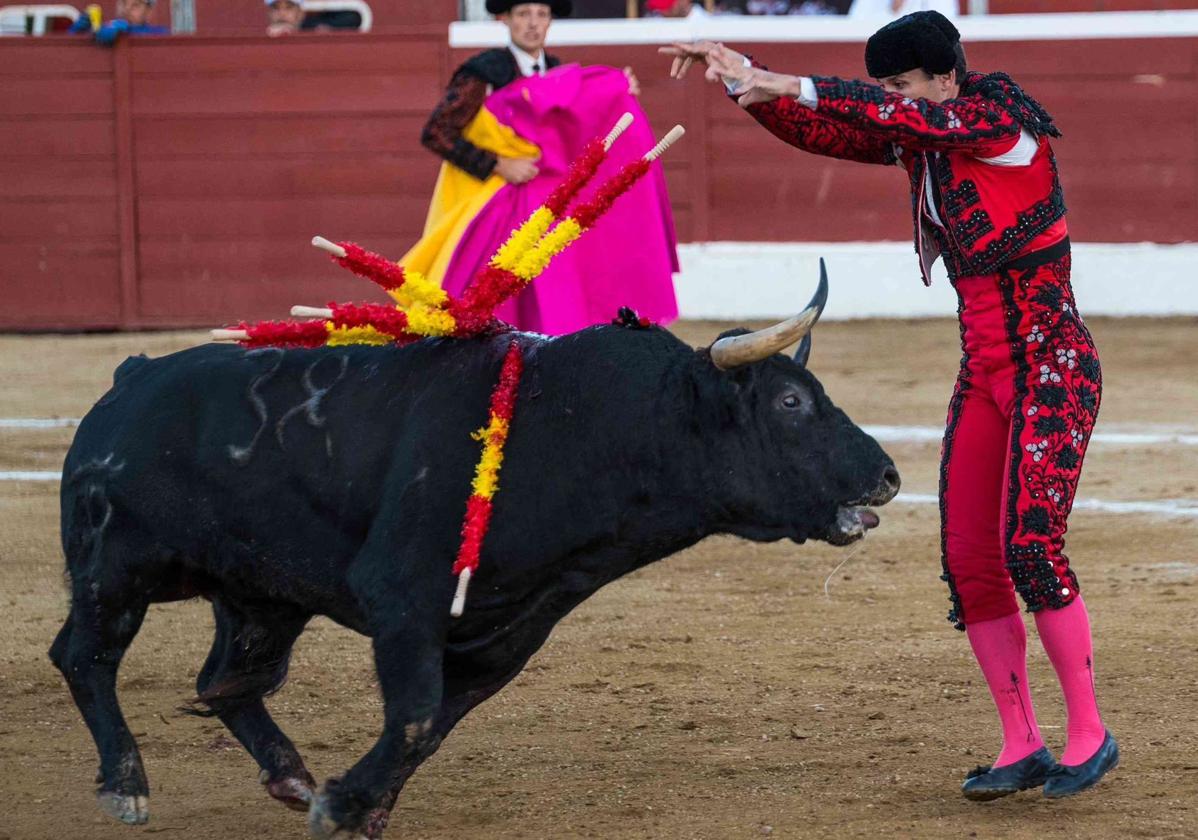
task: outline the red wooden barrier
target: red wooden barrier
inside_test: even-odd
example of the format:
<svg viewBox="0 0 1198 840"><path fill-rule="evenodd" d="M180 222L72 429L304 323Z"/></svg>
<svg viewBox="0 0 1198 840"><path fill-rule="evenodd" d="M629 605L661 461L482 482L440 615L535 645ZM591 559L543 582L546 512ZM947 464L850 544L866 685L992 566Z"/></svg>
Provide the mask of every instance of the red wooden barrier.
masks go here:
<svg viewBox="0 0 1198 840"><path fill-rule="evenodd" d="M454 66L467 54L448 50L442 26L386 34L302 36L288 39L200 37L125 41L111 51L74 39L0 40L0 296L0 330L218 325L234 319L282 316L290 304L369 297L369 288L332 266L306 243L315 232L352 240L397 257L419 236L438 162L419 145L420 128ZM1066 135L1057 145L1075 239L1087 241L1198 241L1198 82L1195 78L1198 38L973 44L968 55L974 67L1007 69L1048 106ZM910 231L900 172L825 160L790 149L766 133L696 73L688 82L670 81L653 46L596 47L555 50L566 59L634 67L643 85L642 101L658 133L680 121L689 134L666 158L666 171L681 240L905 240ZM859 75L859 44L773 44L739 45L779 70Z"/></svg>

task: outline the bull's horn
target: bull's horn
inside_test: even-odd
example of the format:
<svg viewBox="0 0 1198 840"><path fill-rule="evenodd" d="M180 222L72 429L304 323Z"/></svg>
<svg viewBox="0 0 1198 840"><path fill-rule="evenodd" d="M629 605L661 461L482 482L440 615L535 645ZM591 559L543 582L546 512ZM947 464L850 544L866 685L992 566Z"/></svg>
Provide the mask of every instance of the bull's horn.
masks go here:
<svg viewBox="0 0 1198 840"><path fill-rule="evenodd" d="M815 296L812 301L812 305L818 305L817 321L820 314L821 315L827 299L827 275L825 263L821 256L820 261L820 285ZM794 358L799 364L806 367L808 362L812 343L811 333L810 332L801 339Z"/></svg>
<svg viewBox="0 0 1198 840"><path fill-rule="evenodd" d="M724 337L716 341L710 348L711 359L717 368L724 370L760 361L803 339L818 320L826 303L828 287L826 271L821 258L821 273L819 286L807 307L797 315L772 326L745 335Z"/></svg>

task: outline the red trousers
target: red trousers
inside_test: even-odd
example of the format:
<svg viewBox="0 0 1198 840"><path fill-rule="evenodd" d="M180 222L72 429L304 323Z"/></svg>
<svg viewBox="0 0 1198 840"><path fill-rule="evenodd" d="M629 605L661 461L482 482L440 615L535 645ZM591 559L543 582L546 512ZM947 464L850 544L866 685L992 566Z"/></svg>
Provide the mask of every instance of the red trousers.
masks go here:
<svg viewBox="0 0 1198 840"><path fill-rule="evenodd" d="M1101 373L1095 346L1075 306L1070 283L1070 259L1066 243L1055 247L1055 259L1037 265L1052 249L991 275L958 277L953 283L959 295L963 359L949 410L941 460L940 488L943 578L948 584L953 608L948 617L960 630L968 623L987 621L1017 612L1016 590L1030 611L1062 607L1076 598L1079 584L1062 549L1085 451L1099 409Z"/></svg>

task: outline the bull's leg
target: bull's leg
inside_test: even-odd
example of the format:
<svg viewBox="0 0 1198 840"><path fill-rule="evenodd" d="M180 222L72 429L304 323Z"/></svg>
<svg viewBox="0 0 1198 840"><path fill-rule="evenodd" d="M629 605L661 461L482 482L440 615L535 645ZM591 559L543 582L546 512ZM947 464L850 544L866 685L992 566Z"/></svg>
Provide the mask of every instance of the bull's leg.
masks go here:
<svg viewBox="0 0 1198 840"><path fill-rule="evenodd" d="M380 840L403 787L421 763L432 755L446 736L467 712L493 692L482 695L463 693L450 696L450 688L446 685L443 703L434 723L434 737L426 744L426 748L421 754L414 756L403 766L387 792L379 803L369 814L361 830L366 840Z"/></svg>
<svg viewBox="0 0 1198 840"><path fill-rule="evenodd" d="M265 707L263 697L279 689L286 679L291 649L309 617L284 606L276 610L255 610L252 615L218 598L213 604L216 621L216 635L211 652L197 679L197 702L206 705L210 711L198 714L215 714L250 753L261 769L259 778L269 794L293 810L307 811L315 788L315 782L291 740L281 731Z"/></svg>
<svg viewBox="0 0 1198 840"><path fill-rule="evenodd" d="M116 676L122 657L141 626L149 601L127 580L99 579L78 573L73 579L73 594L70 615L51 648L49 657L62 673L97 746L100 760L97 797L101 809L125 823L140 824L148 820L148 784L137 745L122 714L116 694Z"/></svg>
<svg viewBox="0 0 1198 840"><path fill-rule="evenodd" d="M403 625L386 628L373 639L376 666L384 702L384 731L373 748L340 779L330 779L319 792L309 811L309 832L319 840L360 836L390 796L386 812L395 801L391 793L439 743L440 737L434 725L441 703L442 685L441 662L449 600L448 590L443 597L429 597L439 608L433 616L425 610L408 610L403 603L396 603L393 614L407 618Z"/></svg>

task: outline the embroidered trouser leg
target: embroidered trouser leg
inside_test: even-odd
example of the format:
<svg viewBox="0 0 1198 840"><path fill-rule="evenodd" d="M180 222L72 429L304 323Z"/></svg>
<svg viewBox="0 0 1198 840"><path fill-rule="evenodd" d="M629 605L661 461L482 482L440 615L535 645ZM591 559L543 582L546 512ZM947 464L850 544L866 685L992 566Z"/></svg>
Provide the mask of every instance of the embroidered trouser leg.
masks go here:
<svg viewBox="0 0 1198 840"><path fill-rule="evenodd" d="M1002 617L1017 609L1011 593L1012 583L1030 611L1065 606L1077 596L1078 582L1062 547L1086 448L1098 410L1102 378L1093 341L1077 313L1069 283L1069 255L1041 266L993 275L958 278L955 284L961 300L963 362L949 413L941 469L942 540L944 571L954 605L950 618L956 625Z"/></svg>

